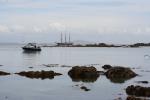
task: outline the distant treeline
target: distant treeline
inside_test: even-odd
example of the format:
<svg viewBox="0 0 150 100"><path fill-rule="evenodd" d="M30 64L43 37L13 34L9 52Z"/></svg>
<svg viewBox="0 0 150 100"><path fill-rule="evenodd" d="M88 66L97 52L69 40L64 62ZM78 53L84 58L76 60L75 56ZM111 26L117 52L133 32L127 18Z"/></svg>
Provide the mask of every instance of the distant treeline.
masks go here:
<svg viewBox="0 0 150 100"><path fill-rule="evenodd" d="M150 46L150 43L137 43L129 45L116 45L112 44L100 43L94 43L96 44L92 44L80 45L73 45L73 47L145 47Z"/></svg>
<svg viewBox="0 0 150 100"><path fill-rule="evenodd" d="M47 45L43 45L43 47L146 47L150 46L150 43L142 43L128 44L124 44L120 45L122 44L118 45L113 44L99 43L96 43L92 44L87 44L81 45L83 44L78 44L74 45L76 44L68 45L61 45L63 46L59 45L60 46L56 45L51 46Z"/></svg>

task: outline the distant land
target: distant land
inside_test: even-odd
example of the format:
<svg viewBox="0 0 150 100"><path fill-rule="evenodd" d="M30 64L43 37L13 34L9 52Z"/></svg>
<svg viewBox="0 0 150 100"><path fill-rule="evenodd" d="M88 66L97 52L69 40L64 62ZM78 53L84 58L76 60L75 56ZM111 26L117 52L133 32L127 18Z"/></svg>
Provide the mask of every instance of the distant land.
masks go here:
<svg viewBox="0 0 150 100"><path fill-rule="evenodd" d="M128 44L114 44L100 43L89 43L85 44L87 43L82 44L80 43L76 44L74 43L71 45L66 45L68 44L67 42L65 46L64 44L66 43L63 43L63 45L57 45L57 43L52 44L48 45L50 44L42 44L42 47L128 47L126 48L131 47L131 48L144 47L150 47L150 43L142 43Z"/></svg>
<svg viewBox="0 0 150 100"><path fill-rule="evenodd" d="M141 43L127 44L118 44L104 43L97 43L84 41L80 42L81 41L75 41L70 45L57 45L57 42L51 43L36 43L42 47L118 47L131 48L146 47L150 47L150 43ZM2 46L8 45L13 46L14 45L18 45L22 46L28 44L26 43L0 43L0 45L4 45ZM62 43L65 44L69 44L67 43Z"/></svg>

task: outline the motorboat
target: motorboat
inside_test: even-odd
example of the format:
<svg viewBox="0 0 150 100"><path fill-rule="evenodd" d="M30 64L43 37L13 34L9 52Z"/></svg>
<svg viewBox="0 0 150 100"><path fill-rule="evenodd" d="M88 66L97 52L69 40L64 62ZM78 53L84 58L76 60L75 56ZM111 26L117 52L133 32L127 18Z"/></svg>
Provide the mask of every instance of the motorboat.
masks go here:
<svg viewBox="0 0 150 100"><path fill-rule="evenodd" d="M29 43L21 48L24 50L27 51L41 51L41 47L39 46L35 43Z"/></svg>

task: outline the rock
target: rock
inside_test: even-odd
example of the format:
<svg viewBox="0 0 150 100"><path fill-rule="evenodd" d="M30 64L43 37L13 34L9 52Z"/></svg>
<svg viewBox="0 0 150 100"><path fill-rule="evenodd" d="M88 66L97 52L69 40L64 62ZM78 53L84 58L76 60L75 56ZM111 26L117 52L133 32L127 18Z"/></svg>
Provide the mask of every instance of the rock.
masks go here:
<svg viewBox="0 0 150 100"><path fill-rule="evenodd" d="M105 65L101 67L106 70L107 70L113 67L110 65Z"/></svg>
<svg viewBox="0 0 150 100"><path fill-rule="evenodd" d="M135 77L136 76L138 75L129 68L121 67L116 66L118 67L113 67L106 71L105 73L106 77L112 81L112 82L117 83L123 83L127 80Z"/></svg>
<svg viewBox="0 0 150 100"><path fill-rule="evenodd" d="M142 98L138 98L133 96L129 96L125 99L128 100L147 100L149 99Z"/></svg>
<svg viewBox="0 0 150 100"><path fill-rule="evenodd" d="M45 71L41 70L43 71L29 71L27 72L23 71L18 73L14 73L16 74L30 78L36 78L39 79L37 78L46 79L47 78L52 79L55 77L53 76L63 75L59 73L55 73L54 71Z"/></svg>
<svg viewBox="0 0 150 100"><path fill-rule="evenodd" d="M71 67L73 66L67 65L61 65L61 67Z"/></svg>
<svg viewBox="0 0 150 100"><path fill-rule="evenodd" d="M148 84L150 82L146 81L135 81L138 83Z"/></svg>
<svg viewBox="0 0 150 100"><path fill-rule="evenodd" d="M81 87L80 88L85 91L90 91L90 89L86 88L88 87L83 86Z"/></svg>
<svg viewBox="0 0 150 100"><path fill-rule="evenodd" d="M130 85L132 86L128 86L126 89L126 93L129 95L139 96L140 98L140 96L145 97L150 97L150 87L146 87L138 86Z"/></svg>
<svg viewBox="0 0 150 100"><path fill-rule="evenodd" d="M11 74L6 72L0 71L0 76L9 75Z"/></svg>
<svg viewBox="0 0 150 100"><path fill-rule="evenodd" d="M58 67L60 65L58 64L43 64L44 66L49 67Z"/></svg>
<svg viewBox="0 0 150 100"><path fill-rule="evenodd" d="M96 68L95 67L91 67L79 66L74 66L76 67L72 67L72 68L68 73L68 75L73 79L71 80L76 81L79 82L77 81L88 82L95 82L99 76L100 75Z"/></svg>

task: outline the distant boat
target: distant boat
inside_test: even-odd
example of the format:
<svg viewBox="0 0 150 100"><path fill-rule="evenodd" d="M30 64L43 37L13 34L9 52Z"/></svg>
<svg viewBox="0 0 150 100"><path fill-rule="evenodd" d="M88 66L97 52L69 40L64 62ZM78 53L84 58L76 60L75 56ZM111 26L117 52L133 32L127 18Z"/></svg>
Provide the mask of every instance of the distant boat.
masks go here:
<svg viewBox="0 0 150 100"><path fill-rule="evenodd" d="M39 46L35 43L29 43L21 48L24 50L27 51L41 51L41 47Z"/></svg>

